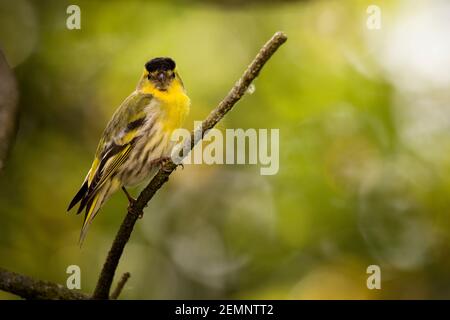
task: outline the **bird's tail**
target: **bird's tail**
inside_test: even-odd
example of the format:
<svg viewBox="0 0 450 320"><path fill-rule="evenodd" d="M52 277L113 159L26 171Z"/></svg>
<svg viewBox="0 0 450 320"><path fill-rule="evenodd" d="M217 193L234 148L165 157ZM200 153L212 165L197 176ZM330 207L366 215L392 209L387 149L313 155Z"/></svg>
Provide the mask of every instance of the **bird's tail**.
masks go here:
<svg viewBox="0 0 450 320"><path fill-rule="evenodd" d="M78 214L85 210L85 214L82 228L79 239L79 242L80 248L86 236L88 229L99 210L103 204L120 186L120 181L116 179L109 179L105 180L100 187L95 188L91 188L88 184L88 178L87 176L84 182L80 189L71 202L69 206L68 211L80 201L80 205L77 211L77 215Z"/></svg>
<svg viewBox="0 0 450 320"><path fill-rule="evenodd" d="M94 194L88 201L86 205L85 215L82 228L79 239L79 242L80 248L87 234L88 229L103 203L106 201L110 194L108 191L110 190L109 183L106 183L103 187Z"/></svg>

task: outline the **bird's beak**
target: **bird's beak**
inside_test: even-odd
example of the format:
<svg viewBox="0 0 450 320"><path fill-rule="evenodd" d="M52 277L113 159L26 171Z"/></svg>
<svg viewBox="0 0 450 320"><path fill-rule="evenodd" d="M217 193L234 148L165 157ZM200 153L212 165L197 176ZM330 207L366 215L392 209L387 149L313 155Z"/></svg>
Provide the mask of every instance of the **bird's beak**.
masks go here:
<svg viewBox="0 0 450 320"><path fill-rule="evenodd" d="M158 79L161 83L165 81L166 75L164 72L159 72L161 73L158 73L157 77Z"/></svg>

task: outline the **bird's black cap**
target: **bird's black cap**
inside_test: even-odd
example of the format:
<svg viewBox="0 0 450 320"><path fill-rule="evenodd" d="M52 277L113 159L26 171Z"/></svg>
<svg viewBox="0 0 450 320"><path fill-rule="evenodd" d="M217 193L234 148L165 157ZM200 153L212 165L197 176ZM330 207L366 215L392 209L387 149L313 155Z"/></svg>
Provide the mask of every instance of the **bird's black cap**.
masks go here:
<svg viewBox="0 0 450 320"><path fill-rule="evenodd" d="M145 64L145 67L148 72L161 71L165 71L174 70L176 66L175 61L170 58L166 57L159 57L151 60Z"/></svg>

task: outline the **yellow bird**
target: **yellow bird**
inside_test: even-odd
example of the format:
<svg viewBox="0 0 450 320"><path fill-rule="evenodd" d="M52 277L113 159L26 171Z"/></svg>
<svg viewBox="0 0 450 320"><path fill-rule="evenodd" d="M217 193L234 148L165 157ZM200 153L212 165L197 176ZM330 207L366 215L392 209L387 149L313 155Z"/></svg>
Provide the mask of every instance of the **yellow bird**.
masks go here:
<svg viewBox="0 0 450 320"><path fill-rule="evenodd" d="M136 185L151 177L155 174L161 163L168 159L174 145L171 140L171 135L175 129L180 128L189 111L190 101L176 67L175 61L167 57L159 57L146 62L144 71L138 83L135 91L128 96L115 112L105 129L99 142L93 163L80 189L69 205L68 211L80 201L80 205L77 214L85 209L85 215L79 241L81 245L85 237L89 226L104 202L119 188L123 189L130 202L134 201L125 188Z"/></svg>

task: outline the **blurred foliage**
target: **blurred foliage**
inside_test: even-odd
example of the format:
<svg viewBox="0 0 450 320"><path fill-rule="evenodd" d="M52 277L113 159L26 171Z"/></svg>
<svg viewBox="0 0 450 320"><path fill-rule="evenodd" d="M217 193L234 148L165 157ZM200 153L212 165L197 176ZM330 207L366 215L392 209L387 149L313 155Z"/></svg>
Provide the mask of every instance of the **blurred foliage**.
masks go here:
<svg viewBox="0 0 450 320"><path fill-rule="evenodd" d="M202 120L226 93L261 46L277 30L285 31L290 39L270 61L256 82L256 92L245 97L218 128L280 128L280 172L274 176L260 176L258 166L190 165L176 173L151 202L131 238L117 272L132 272L122 297L130 299L201 298L274 298L278 299L329 298L450 298L449 212L450 172L449 46L445 36L449 29L449 5L443 1L376 1L382 9L382 30L368 30L366 9L373 1L253 1L243 7L235 1L108 1L76 1L81 9L81 30L66 29L68 1L0 0L0 44L18 80L20 96L20 128L9 160L0 177L0 266L37 277L65 283L67 265L78 264L82 271L82 291L93 290L100 268L126 209L126 198L120 192L112 197L95 220L83 248L76 246L83 217L65 213L67 205L89 168L100 134L117 105L133 90L145 62L156 55L174 57L193 103L186 127L192 129L194 120ZM368 290L366 268L375 263L382 269L382 290ZM0 299L13 297L0 292Z"/></svg>

